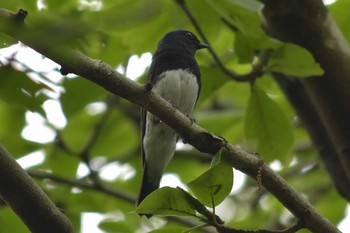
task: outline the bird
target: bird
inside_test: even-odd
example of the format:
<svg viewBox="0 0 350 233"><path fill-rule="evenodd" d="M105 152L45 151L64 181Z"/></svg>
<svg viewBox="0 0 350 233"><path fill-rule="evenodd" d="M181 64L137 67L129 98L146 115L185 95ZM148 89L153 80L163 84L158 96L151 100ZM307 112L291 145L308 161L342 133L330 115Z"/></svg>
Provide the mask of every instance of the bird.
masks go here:
<svg viewBox="0 0 350 233"><path fill-rule="evenodd" d="M207 44L200 42L192 32L185 30L175 30L167 33L158 43L157 49L152 58L152 62L146 80L147 85L150 86L152 91L159 95L189 118L198 99L201 88L201 75L199 67L194 57L197 50L210 47ZM177 133L158 118L143 108L141 108L141 147L143 170L142 182L139 194L136 203L137 207L151 193L159 188L160 182L164 171L174 154L178 137ZM152 215L145 215L149 217Z"/></svg>

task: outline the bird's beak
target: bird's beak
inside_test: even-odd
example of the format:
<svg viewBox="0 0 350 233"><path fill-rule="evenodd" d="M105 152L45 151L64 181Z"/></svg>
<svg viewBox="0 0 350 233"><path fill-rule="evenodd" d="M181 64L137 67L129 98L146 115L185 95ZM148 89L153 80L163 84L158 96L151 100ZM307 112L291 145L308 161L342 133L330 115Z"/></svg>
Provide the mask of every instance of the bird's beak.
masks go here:
<svg viewBox="0 0 350 233"><path fill-rule="evenodd" d="M209 48L209 45L206 44L202 42L199 42L197 45L197 51L198 49Z"/></svg>

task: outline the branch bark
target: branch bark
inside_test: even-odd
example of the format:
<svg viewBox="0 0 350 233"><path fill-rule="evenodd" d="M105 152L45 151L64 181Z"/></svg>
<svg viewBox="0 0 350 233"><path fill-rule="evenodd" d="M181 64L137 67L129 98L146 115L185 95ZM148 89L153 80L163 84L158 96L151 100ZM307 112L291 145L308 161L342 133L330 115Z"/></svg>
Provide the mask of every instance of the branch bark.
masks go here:
<svg viewBox="0 0 350 233"><path fill-rule="evenodd" d="M0 193L3 199L22 220L33 233L45 233L49 232L54 233L73 233L74 231L72 224L66 216L62 213L42 190L30 177L17 163L0 143Z"/></svg>
<svg viewBox="0 0 350 233"><path fill-rule="evenodd" d="M230 155L232 166L244 172L254 179L256 179L258 170L263 166L261 176L264 187L270 192L304 224L311 232L330 233L340 232L335 226L317 212L315 208L300 194L289 185L286 181L267 166L257 157L241 150L228 143L224 139L211 134L195 124L170 104L159 96L146 90L143 85L137 83L126 78L117 72L111 67L100 61L94 60L80 53L67 48L62 47L58 44L52 45L51 43L40 38L31 38L26 35L33 35L32 29L23 25L20 29L12 30L8 27L4 27L0 28L4 32L13 37L23 42L45 56L60 64L67 71L72 72L85 78L99 85L109 91L130 101L143 107L160 118L163 121L179 133L187 142L191 144L200 151L213 154L220 148L225 147ZM4 16L0 11L0 21L9 21L9 15Z"/></svg>

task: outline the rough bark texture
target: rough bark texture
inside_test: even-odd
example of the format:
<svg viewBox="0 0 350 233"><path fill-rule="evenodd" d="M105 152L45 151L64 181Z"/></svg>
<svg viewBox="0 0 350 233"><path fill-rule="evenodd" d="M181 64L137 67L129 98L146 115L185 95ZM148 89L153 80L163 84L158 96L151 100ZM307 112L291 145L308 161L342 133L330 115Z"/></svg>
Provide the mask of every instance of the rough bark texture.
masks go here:
<svg viewBox="0 0 350 233"><path fill-rule="evenodd" d="M49 232L54 233L73 233L74 231L72 224L66 216L60 211L43 191L20 166L15 161L0 143L0 194L2 198L22 220L30 230L32 233L45 233Z"/></svg>
<svg viewBox="0 0 350 233"><path fill-rule="evenodd" d="M287 42L295 43L309 50L324 69L325 73L322 77L314 77L295 80L285 77L279 76L277 80L288 97L308 130L316 147L319 151L322 159L340 193L350 201L350 123L349 119L350 113L350 64L350 47L338 28L321 0L263 0L264 5L263 14L264 26L270 35Z"/></svg>

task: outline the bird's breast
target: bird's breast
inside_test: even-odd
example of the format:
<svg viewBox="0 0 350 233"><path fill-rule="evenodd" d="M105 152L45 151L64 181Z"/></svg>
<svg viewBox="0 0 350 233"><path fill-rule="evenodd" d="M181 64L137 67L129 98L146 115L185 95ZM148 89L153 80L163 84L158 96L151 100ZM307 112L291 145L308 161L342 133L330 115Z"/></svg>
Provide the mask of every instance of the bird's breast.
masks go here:
<svg viewBox="0 0 350 233"><path fill-rule="evenodd" d="M199 87L197 78L194 74L187 70L180 69L162 72L159 76L156 84L153 89L155 93L161 96L175 107L179 109L183 113L187 116L189 116L193 110L198 97Z"/></svg>

